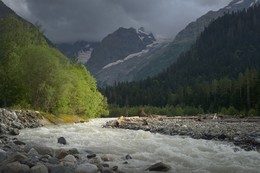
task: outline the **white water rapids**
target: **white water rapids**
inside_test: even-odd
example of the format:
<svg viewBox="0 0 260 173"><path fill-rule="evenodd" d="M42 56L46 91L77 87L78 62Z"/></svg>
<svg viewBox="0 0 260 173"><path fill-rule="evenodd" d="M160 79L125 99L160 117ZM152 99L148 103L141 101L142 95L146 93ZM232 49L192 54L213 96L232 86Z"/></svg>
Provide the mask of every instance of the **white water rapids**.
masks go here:
<svg viewBox="0 0 260 173"><path fill-rule="evenodd" d="M247 152L241 149L234 151L234 146L227 144L214 141L197 140L186 137L161 135L148 132L117 129L109 129L100 127L109 119L93 119L89 123L53 126L43 127L35 129L22 129L18 138L26 142L33 142L55 148L77 148L80 152L91 151L99 155L106 154L115 159L108 163L112 166L115 165L119 166L119 170L129 173L146 172L145 169L156 162L162 162L171 166L170 173L256 173L260 173L260 153L253 151ZM62 136L65 137L68 143L69 144L64 146L57 143L57 138ZM134 159L127 160L128 164L123 164L124 160L122 158L127 155L128 153Z"/></svg>

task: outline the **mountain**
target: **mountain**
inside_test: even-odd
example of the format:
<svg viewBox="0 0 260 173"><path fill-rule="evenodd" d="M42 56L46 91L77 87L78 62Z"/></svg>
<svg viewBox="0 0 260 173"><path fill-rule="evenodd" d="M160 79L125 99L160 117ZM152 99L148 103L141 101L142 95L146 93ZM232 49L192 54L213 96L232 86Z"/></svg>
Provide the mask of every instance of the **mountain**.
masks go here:
<svg viewBox="0 0 260 173"><path fill-rule="evenodd" d="M64 43L56 44L55 46L63 53L69 58L71 59L76 58L76 61L79 63L85 64L90 59L93 49L97 47L100 43L98 42L92 42L82 41L78 41L74 43Z"/></svg>
<svg viewBox="0 0 260 173"><path fill-rule="evenodd" d="M155 40L152 34L147 34L140 30L137 31L136 29L132 28L127 29L122 27L117 30L114 33L110 34L102 40L100 45L95 49L93 51L92 55L90 59L87 63L86 65L87 67L94 76L104 67L109 64L115 62L119 60L122 60L127 56L133 53L137 53L146 48L147 45L153 43Z"/></svg>
<svg viewBox="0 0 260 173"><path fill-rule="evenodd" d="M14 14L15 16L15 12L7 6L0 0L0 18L6 17L7 16L11 14Z"/></svg>
<svg viewBox="0 0 260 173"><path fill-rule="evenodd" d="M161 48L163 44L155 39L152 33L146 32L144 28L135 29L133 28L122 28L122 27L117 30L111 34L110 34L101 41L100 45L96 47L93 51L90 59L86 64L87 68L96 78L100 85L112 84L116 81L124 81L132 79L127 74L134 70L136 66L146 59L149 59L149 56L157 50Z"/></svg>
<svg viewBox="0 0 260 173"><path fill-rule="evenodd" d="M166 70L155 77L146 79L138 82L122 83L118 84L114 87L107 87L103 91L111 104L116 104L123 106L151 105L160 107L168 105L183 105L202 108L206 111L217 112L222 108L233 107L240 111L249 111L252 109L260 109L260 22L260 6L255 6L245 10L235 13L225 15L212 22L201 34L194 45L185 53L181 55L179 59Z"/></svg>
<svg viewBox="0 0 260 173"><path fill-rule="evenodd" d="M61 51L71 58L74 54L78 57L77 61L85 64L87 68L96 79L101 87L108 85L112 85L116 82L131 81L141 80L159 73L164 70L177 60L180 54L188 50L203 30L207 26L215 19L227 13L244 9L254 5L259 0L234 0L227 6L217 11L211 11L199 18L194 22L190 23L187 27L178 34L173 41L169 40L155 40L154 36L143 28L137 30L133 28L125 29L127 28L120 28L103 39L100 44L96 44L95 48L91 43L86 42L80 45L80 42L70 45L58 45Z"/></svg>
<svg viewBox="0 0 260 173"><path fill-rule="evenodd" d="M169 41L167 40L164 40L160 41L155 41L151 44L147 45L145 48L138 52L134 53L128 55L122 59L115 61L104 66L95 76L99 83L97 84L102 87L108 85L112 85L116 82L132 81L134 76L135 71L137 71L148 62L153 55L156 54L160 53L162 49L168 45Z"/></svg>
<svg viewBox="0 0 260 173"><path fill-rule="evenodd" d="M128 74L132 73L132 74L144 65L152 56L152 54L158 53L164 47L170 42L168 40L162 41L156 41L156 40L152 33L148 32L142 27L138 29L130 28L126 28L120 27L119 29L105 37L101 42L95 42L79 41L73 44L65 43L56 44L56 47L62 51L66 55L71 58L75 58L76 55L76 61L79 63L85 64L88 69L91 73L97 79L99 86L111 85L115 82L126 81L131 81L133 76Z"/></svg>
<svg viewBox="0 0 260 173"><path fill-rule="evenodd" d="M259 0L233 0L229 5L217 11L210 11L196 20L196 21L192 22L186 26L186 28L179 32L175 38L164 50L161 54L157 54L151 58L151 60L144 66L140 70L135 72L133 79L136 80L144 79L149 76L153 76L161 72L168 67L177 60L180 54L188 50L191 46L196 40L197 38L211 22L227 13L235 12L241 10L246 9L260 2Z"/></svg>

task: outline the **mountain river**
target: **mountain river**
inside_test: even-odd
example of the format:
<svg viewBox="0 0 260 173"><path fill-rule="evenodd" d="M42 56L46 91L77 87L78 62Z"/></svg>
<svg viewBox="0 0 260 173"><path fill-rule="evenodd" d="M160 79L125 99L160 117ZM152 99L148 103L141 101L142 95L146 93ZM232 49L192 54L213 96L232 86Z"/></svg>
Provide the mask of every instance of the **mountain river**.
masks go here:
<svg viewBox="0 0 260 173"><path fill-rule="evenodd" d="M49 126L33 129L26 129L22 130L18 138L26 142L33 142L37 144L45 145L55 149L58 148L76 148L83 154L89 151L96 153L98 155L106 154L108 156L114 159L108 163L111 165L117 165L119 169L127 173L139 173L146 172L145 169L155 163L162 162L171 166L170 173L241 173L260 173L260 153L253 151L245 151L228 143L223 143L214 141L198 140L192 139L188 137L172 136L161 135L143 131L136 131L120 129L102 128L102 124L111 119L94 119L87 123L55 126ZM67 145L62 145L57 143L57 138L62 136L65 137L68 143ZM128 164L124 164L124 158L128 153L133 159L127 160Z"/></svg>

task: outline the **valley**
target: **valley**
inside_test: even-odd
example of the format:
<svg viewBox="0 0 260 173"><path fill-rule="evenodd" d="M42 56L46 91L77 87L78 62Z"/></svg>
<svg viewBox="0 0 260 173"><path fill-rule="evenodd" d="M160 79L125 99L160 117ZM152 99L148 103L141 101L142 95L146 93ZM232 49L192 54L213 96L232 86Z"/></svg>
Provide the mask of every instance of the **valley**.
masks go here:
<svg viewBox="0 0 260 173"><path fill-rule="evenodd" d="M260 52L260 0L234 0L205 2L192 0L188 2L166 0L162 3L155 0L129 1L75 1L64 0L62 3L58 1L0 0L0 173L129 173L160 172L179 173L194 172L213 173L244 172L255 173L259 172L260 152Z"/></svg>

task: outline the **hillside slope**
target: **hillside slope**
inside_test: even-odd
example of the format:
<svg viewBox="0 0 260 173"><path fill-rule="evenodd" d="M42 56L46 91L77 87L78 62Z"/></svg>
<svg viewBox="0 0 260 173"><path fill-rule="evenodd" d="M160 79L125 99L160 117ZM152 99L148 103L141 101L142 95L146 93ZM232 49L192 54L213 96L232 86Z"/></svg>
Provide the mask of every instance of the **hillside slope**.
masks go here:
<svg viewBox="0 0 260 173"><path fill-rule="evenodd" d="M101 116L102 115L107 114L106 105L106 100L97 89L95 80L85 68L84 66L72 64L69 60L56 49L49 45L41 31L28 22L15 15L9 15L0 19L0 107L16 107L20 109L33 109L43 111L50 113L65 114L76 114L91 117Z"/></svg>

